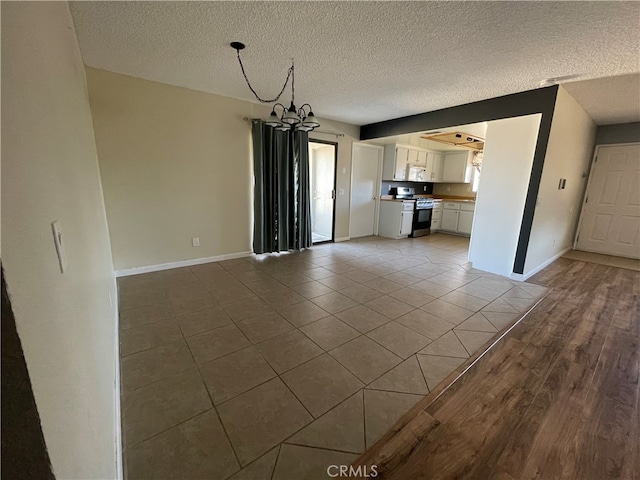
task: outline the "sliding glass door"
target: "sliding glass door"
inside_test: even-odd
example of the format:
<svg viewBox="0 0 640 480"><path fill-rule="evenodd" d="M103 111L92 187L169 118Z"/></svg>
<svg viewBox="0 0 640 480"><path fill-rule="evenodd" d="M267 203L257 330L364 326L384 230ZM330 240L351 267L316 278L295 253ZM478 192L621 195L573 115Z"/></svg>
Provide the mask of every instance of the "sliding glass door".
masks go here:
<svg viewBox="0 0 640 480"><path fill-rule="evenodd" d="M311 209L312 243L318 243L334 240L335 187L336 176L337 144L309 139L309 156Z"/></svg>

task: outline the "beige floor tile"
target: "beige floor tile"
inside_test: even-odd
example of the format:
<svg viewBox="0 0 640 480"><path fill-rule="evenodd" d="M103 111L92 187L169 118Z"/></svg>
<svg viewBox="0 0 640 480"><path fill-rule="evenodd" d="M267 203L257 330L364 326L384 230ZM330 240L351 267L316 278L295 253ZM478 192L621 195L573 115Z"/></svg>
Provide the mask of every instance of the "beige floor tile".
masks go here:
<svg viewBox="0 0 640 480"><path fill-rule="evenodd" d="M261 299L257 297L247 299L229 303L222 306L233 321L237 322L262 314L273 312L273 308Z"/></svg>
<svg viewBox="0 0 640 480"><path fill-rule="evenodd" d="M504 300L506 299L498 298L483 308L482 311L504 313L511 313L515 314L519 312L517 311L518 310Z"/></svg>
<svg viewBox="0 0 640 480"><path fill-rule="evenodd" d="M455 334L460 340L470 354L472 355L478 351L484 345L494 337L495 333L480 332L474 331L458 330L454 330Z"/></svg>
<svg viewBox="0 0 640 480"><path fill-rule="evenodd" d="M357 282L342 275L334 275L333 276L320 279L318 281L324 285L334 290L340 290L349 286L356 284Z"/></svg>
<svg viewBox="0 0 640 480"><path fill-rule="evenodd" d="M296 304L285 306L277 311L295 326L299 327L320 319L329 316L330 314L313 303L309 301L304 301Z"/></svg>
<svg viewBox="0 0 640 480"><path fill-rule="evenodd" d="M334 291L330 288L317 281L313 281L292 287L292 289L301 295L308 299L312 299L317 297L323 295L333 292Z"/></svg>
<svg viewBox="0 0 640 480"><path fill-rule="evenodd" d="M179 478L193 480L209 480L215 478L224 478L239 470L239 466L215 411L211 409L204 413L143 442L127 450L128 480Z"/></svg>
<svg viewBox="0 0 640 480"><path fill-rule="evenodd" d="M212 407L209 396L196 368L192 368L167 378L123 394L122 399L122 407L124 422L124 435L127 445L131 446L149 438Z"/></svg>
<svg viewBox="0 0 640 480"><path fill-rule="evenodd" d="M338 346L360 335L360 333L335 317L330 316L304 326L299 329L314 342L325 350L329 350Z"/></svg>
<svg viewBox="0 0 640 480"><path fill-rule="evenodd" d="M330 351L330 354L366 384L371 382L401 362L401 358L384 348L365 336L361 336L337 348Z"/></svg>
<svg viewBox="0 0 640 480"><path fill-rule="evenodd" d="M222 326L233 323L231 319L226 313L224 309L220 307L213 307L193 313L179 316L176 319L185 337L191 336L200 333Z"/></svg>
<svg viewBox="0 0 640 480"><path fill-rule="evenodd" d="M202 364L207 362L250 346L250 343L236 325L228 325L187 338L187 342L197 364Z"/></svg>
<svg viewBox="0 0 640 480"><path fill-rule="evenodd" d="M457 306L439 299L437 299L421 307L421 310L454 324L458 324L471 316L475 312Z"/></svg>
<svg viewBox="0 0 640 480"><path fill-rule="evenodd" d="M452 372L462 364L466 360L462 358L439 356L418 354L417 357L428 385L430 391L434 390L437 385Z"/></svg>
<svg viewBox="0 0 640 480"><path fill-rule="evenodd" d="M434 276L424 281L425 288L431 287L432 289L434 284L441 288L435 290L442 295L446 294L453 290L457 289L469 283L472 279L468 279L464 277L458 277L458 278L446 275L444 271L443 274Z"/></svg>
<svg viewBox="0 0 640 480"><path fill-rule="evenodd" d="M172 343L156 347L124 357L121 361L122 377L123 390L131 390L171 376L175 374L191 368L195 366L188 348L184 341L180 340Z"/></svg>
<svg viewBox="0 0 640 480"><path fill-rule="evenodd" d="M250 462L262 455L313 420L311 416L278 377L268 382L244 393L217 407L221 419L242 466L246 466Z"/></svg>
<svg viewBox="0 0 640 480"><path fill-rule="evenodd" d="M422 310L415 310L397 319L398 323L432 340L437 338L453 328L455 324L442 319Z"/></svg>
<svg viewBox="0 0 640 480"><path fill-rule="evenodd" d="M123 311L120 312L119 319L119 325L120 331L135 327L171 319L173 316L168 303L164 302L159 304L146 306Z"/></svg>
<svg viewBox="0 0 640 480"><path fill-rule="evenodd" d="M416 356L412 356L367 386L367 389L371 389L423 395L428 394L428 388L421 369L418 363Z"/></svg>
<svg viewBox="0 0 640 480"><path fill-rule="evenodd" d="M329 355L324 354L283 374L281 378L316 419L320 416L338 404L364 386L358 379Z"/></svg>
<svg viewBox="0 0 640 480"><path fill-rule="evenodd" d="M489 302L494 300L503 294L502 292L471 283L458 288L457 291L476 297Z"/></svg>
<svg viewBox="0 0 640 480"><path fill-rule="evenodd" d="M392 273L385 276L384 279L391 281L398 284L402 286L408 286L413 285L421 281L422 279L411 275L405 271ZM390 293L388 292L382 292L385 293Z"/></svg>
<svg viewBox="0 0 640 480"><path fill-rule="evenodd" d="M528 299L517 298L507 297L500 297L505 301L512 306L519 312L525 312L535 303L536 299L532 298Z"/></svg>
<svg viewBox="0 0 640 480"><path fill-rule="evenodd" d="M389 296L408 304L416 308L418 308L435 299L436 298L421 291L410 287L406 287L396 291L389 294Z"/></svg>
<svg viewBox="0 0 640 480"><path fill-rule="evenodd" d="M387 278L378 277L374 279L363 283L365 285L384 294L388 294L404 287L404 286Z"/></svg>
<svg viewBox="0 0 640 480"><path fill-rule="evenodd" d="M248 288L242 285L230 287L226 287L226 284L225 287L211 289L210 291L212 296L217 300L217 302L223 305L229 303L247 299L255 296L254 292Z"/></svg>
<svg viewBox="0 0 640 480"><path fill-rule="evenodd" d="M261 480L263 479L270 480L274 470L276 461L279 453L280 447L274 448L267 453L255 460L237 473L228 479L231 480Z"/></svg>
<svg viewBox="0 0 640 480"><path fill-rule="evenodd" d="M319 280L325 278L335 276L334 272L318 266L314 267L309 269L305 271L305 274L314 280Z"/></svg>
<svg viewBox="0 0 640 480"><path fill-rule="evenodd" d="M304 297L288 287L286 287L277 291L272 291L260 296L264 301L275 309L279 309L286 306L301 302L306 300Z"/></svg>
<svg viewBox="0 0 640 480"><path fill-rule="evenodd" d="M389 318L363 305L359 305L336 314L337 317L360 332L365 333L391 321Z"/></svg>
<svg viewBox="0 0 640 480"><path fill-rule="evenodd" d="M255 344L276 336L280 334L294 329L293 325L277 312L265 313L237 323L237 325L251 342Z"/></svg>
<svg viewBox="0 0 640 480"><path fill-rule="evenodd" d="M375 280L378 276L374 274L368 272L362 269L356 270L344 273L344 276L357 282L363 284L369 281Z"/></svg>
<svg viewBox="0 0 640 480"><path fill-rule="evenodd" d="M293 445L283 444L281 448L280 452L273 476L273 480L308 480L331 479L327 474L327 468L332 465L350 465L358 456L353 454L315 448ZM339 472L336 468L335 473Z"/></svg>
<svg viewBox="0 0 640 480"><path fill-rule="evenodd" d="M454 330L464 330L495 333L497 330L494 325L489 322L480 312L478 312L457 326Z"/></svg>
<svg viewBox="0 0 640 480"><path fill-rule="evenodd" d="M502 298L505 299L510 298L533 299L534 295L531 294L521 287L519 285L518 287L514 287L502 295Z"/></svg>
<svg viewBox="0 0 640 480"><path fill-rule="evenodd" d="M387 432L400 417L414 406L419 401L424 397L420 395L364 389L366 443L367 449L371 446Z"/></svg>
<svg viewBox="0 0 640 480"><path fill-rule="evenodd" d="M329 411L287 440L287 443L337 450L355 453L362 453L365 446L364 433L363 392L361 390Z"/></svg>
<svg viewBox="0 0 640 480"><path fill-rule="evenodd" d="M167 302L164 292L162 288L137 287L135 288L129 288L119 292L119 309L122 311L147 306L161 304Z"/></svg>
<svg viewBox="0 0 640 480"><path fill-rule="evenodd" d="M413 310L414 307L392 297L386 295L370 301L365 304L368 307L392 319L395 319Z"/></svg>
<svg viewBox="0 0 640 480"><path fill-rule="evenodd" d="M294 330L289 332L279 335L264 342L257 344L256 347L277 373L281 374L325 352L310 340L304 334L297 330Z"/></svg>
<svg viewBox="0 0 640 480"><path fill-rule="evenodd" d="M419 352L418 353L422 354L452 357L456 357L465 359L469 357L469 354L463 345L453 331L449 331L435 340Z"/></svg>
<svg viewBox="0 0 640 480"><path fill-rule="evenodd" d="M120 333L120 356L122 357L154 347L177 341L182 339L182 334L175 320L166 320L164 321L143 325L125 330Z"/></svg>
<svg viewBox="0 0 640 480"><path fill-rule="evenodd" d="M216 306L219 304L210 296L198 296L191 298L181 298L171 303L171 310L173 314L177 316L195 312Z"/></svg>
<svg viewBox="0 0 640 480"><path fill-rule="evenodd" d="M331 293L314 298L312 301L321 308L330 313L337 313L352 307L359 303L350 298L337 292L333 292Z"/></svg>
<svg viewBox="0 0 640 480"><path fill-rule="evenodd" d="M473 281L472 284L498 291L501 293L504 293L510 290L514 285L510 280L497 276L481 276L481 277Z"/></svg>
<svg viewBox="0 0 640 480"><path fill-rule="evenodd" d="M345 288L340 290L341 294L345 295L359 303L364 303L379 297L383 295L376 290L360 284L356 284Z"/></svg>
<svg viewBox="0 0 640 480"><path fill-rule="evenodd" d="M484 300L480 298L469 295L456 290L445 295L440 298L442 300L470 311L477 311L486 306L489 302L488 300Z"/></svg>
<svg viewBox="0 0 640 480"><path fill-rule="evenodd" d="M276 376L276 374L256 349L250 347L206 363L200 366L200 372L215 404L218 405Z"/></svg>
<svg viewBox="0 0 640 480"><path fill-rule="evenodd" d="M423 292L423 293L432 297L440 297L449 293L455 289L435 283L430 280L424 280L411 286L415 289Z"/></svg>
<svg viewBox="0 0 640 480"><path fill-rule="evenodd" d="M405 359L414 354L431 342L431 339L418 333L395 321L392 321L367 333L368 337L400 357Z"/></svg>
<svg viewBox="0 0 640 480"><path fill-rule="evenodd" d="M492 312L482 311L481 314L495 326L497 330L502 330L513 323L517 319L519 315L511 313L506 313Z"/></svg>

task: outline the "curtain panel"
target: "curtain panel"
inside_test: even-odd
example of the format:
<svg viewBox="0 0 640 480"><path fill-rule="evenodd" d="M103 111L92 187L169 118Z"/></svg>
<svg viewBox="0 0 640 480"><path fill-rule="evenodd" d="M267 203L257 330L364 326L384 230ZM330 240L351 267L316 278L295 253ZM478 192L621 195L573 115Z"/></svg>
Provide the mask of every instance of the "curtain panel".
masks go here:
<svg viewBox="0 0 640 480"><path fill-rule="evenodd" d="M278 131L266 125L262 120L254 119L252 123L252 136L255 184L254 189L254 218L253 249L256 254L294 250L299 250L311 246L310 198L308 132L290 131Z"/></svg>

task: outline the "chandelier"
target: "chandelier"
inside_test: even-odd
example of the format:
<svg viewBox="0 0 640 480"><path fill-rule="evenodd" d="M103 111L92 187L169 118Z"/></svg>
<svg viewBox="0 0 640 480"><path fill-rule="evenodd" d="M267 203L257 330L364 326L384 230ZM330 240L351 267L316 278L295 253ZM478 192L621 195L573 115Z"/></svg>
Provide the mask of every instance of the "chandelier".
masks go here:
<svg viewBox="0 0 640 480"><path fill-rule="evenodd" d="M303 104L298 110L295 105L295 72L293 59L291 66L288 71L283 87L276 97L272 99L264 99L260 97L250 83L244 68L240 55L240 51L244 49L245 45L240 42L233 42L229 45L236 50L238 59L243 76L249 88L257 100L262 103L275 103L267 120L266 125L276 128L276 130L285 131L293 130L302 131L310 131L320 126L309 104ZM285 90L290 79L291 81L291 103L289 108L278 102ZM282 109L279 116L276 109Z"/></svg>

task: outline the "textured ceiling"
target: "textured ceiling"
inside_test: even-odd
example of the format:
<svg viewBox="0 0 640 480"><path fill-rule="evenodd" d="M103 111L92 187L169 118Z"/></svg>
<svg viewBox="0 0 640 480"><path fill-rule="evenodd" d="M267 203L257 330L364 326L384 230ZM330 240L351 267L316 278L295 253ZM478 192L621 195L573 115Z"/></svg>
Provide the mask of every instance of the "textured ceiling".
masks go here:
<svg viewBox="0 0 640 480"><path fill-rule="evenodd" d="M251 101L252 97L242 77L230 41L241 41L248 45L242 56L250 79L261 96L273 96L280 90L292 57L296 60L296 103L310 102L318 116L360 125L536 88L542 79L575 75L587 79L639 72L640 2L275 2L74 2L71 6L84 61L89 66L138 77Z"/></svg>
<svg viewBox="0 0 640 480"><path fill-rule="evenodd" d="M581 105L598 125L605 125L640 121L640 74L618 76L567 83L562 85Z"/></svg>

